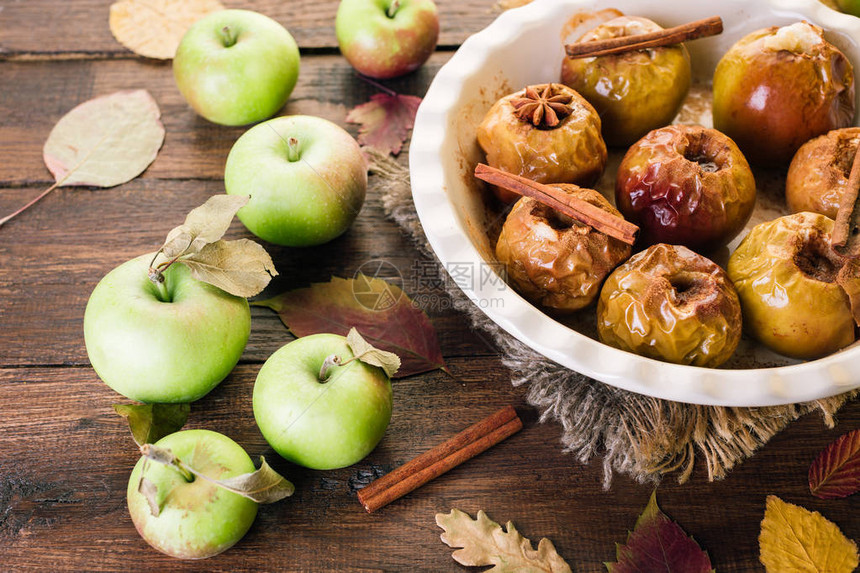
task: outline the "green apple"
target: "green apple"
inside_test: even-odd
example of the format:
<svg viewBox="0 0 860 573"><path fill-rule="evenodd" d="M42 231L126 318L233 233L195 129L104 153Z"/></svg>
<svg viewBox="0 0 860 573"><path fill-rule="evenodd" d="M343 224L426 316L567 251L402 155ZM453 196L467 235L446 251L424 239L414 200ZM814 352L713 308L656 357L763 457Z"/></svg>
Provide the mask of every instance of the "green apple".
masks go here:
<svg viewBox="0 0 860 573"><path fill-rule="evenodd" d="M437 8L433 0L340 0L335 23L336 36L342 54L357 71L372 78L385 79L396 77L414 71L423 65L434 51L438 39L439 23Z"/></svg>
<svg viewBox="0 0 860 573"><path fill-rule="evenodd" d="M856 16L860 16L860 0L836 0L836 4L839 10L845 13Z"/></svg>
<svg viewBox="0 0 860 573"><path fill-rule="evenodd" d="M177 403L194 401L204 396L229 374L240 358L250 334L250 310L246 299L234 296L192 277L189 270L183 264L174 264L164 271L163 290L149 280L148 270L154 254L148 254L122 264L107 274L97 285L89 298L84 317L84 331L87 353L94 369L107 385L128 398L144 402Z"/></svg>
<svg viewBox="0 0 860 573"><path fill-rule="evenodd" d="M253 391L253 408L256 421L264 437L276 452L289 461L313 469L333 469L348 466L358 462L370 453L382 438L389 423L392 409L392 390L389 378L381 368L356 360L345 363L354 356L344 337L333 334L317 334L295 340L276 351L265 363L258 374ZM329 356L337 356L344 365L332 367L321 381L321 368Z"/></svg>
<svg viewBox="0 0 860 573"><path fill-rule="evenodd" d="M144 472L145 458L141 457L132 471L127 488L127 502L130 515L139 534L154 548L173 557L189 559L203 559L217 554L232 546L242 538L251 526L257 514L258 504L250 499L224 489L203 478L195 477L190 481L176 468L149 461ZM213 479L222 480L255 471L254 463L241 446L223 434L203 429L176 432L163 438L154 445L170 449L176 457L199 473ZM157 487L156 498L159 504L159 515L154 516L147 500L138 490L141 474Z"/></svg>
<svg viewBox="0 0 860 573"><path fill-rule="evenodd" d="M325 243L344 233L354 221L363 205L367 186L367 167L358 144L352 136L336 124L318 117L297 115L276 118L252 127L238 139L229 153L225 168L224 183L228 194L251 195L248 203L236 215L254 235L271 243L287 246L310 246Z"/></svg>
<svg viewBox="0 0 860 573"><path fill-rule="evenodd" d="M217 124L233 126L251 124L271 117L283 107L295 86L298 77L300 56L296 42L287 30L276 21L264 15L249 10L222 10L210 14L195 22L182 38L173 62L173 73L181 94L199 115Z"/></svg>

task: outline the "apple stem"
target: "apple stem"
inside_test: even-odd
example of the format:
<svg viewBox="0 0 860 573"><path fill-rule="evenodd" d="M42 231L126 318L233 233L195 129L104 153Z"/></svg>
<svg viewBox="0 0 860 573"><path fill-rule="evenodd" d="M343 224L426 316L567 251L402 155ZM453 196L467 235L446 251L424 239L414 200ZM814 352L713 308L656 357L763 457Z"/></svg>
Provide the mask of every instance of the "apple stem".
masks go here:
<svg viewBox="0 0 860 573"><path fill-rule="evenodd" d="M236 44L237 39L237 35L232 31L230 27L225 25L221 30L221 35L224 47L230 47Z"/></svg>
<svg viewBox="0 0 860 573"><path fill-rule="evenodd" d="M291 162L299 161L300 157L298 146L298 141L295 137L290 137L287 141L288 146L287 153L288 160Z"/></svg>
<svg viewBox="0 0 860 573"><path fill-rule="evenodd" d="M180 473L187 482L193 482L195 478L195 472L188 467L172 453L169 449L156 446L149 444L144 444L139 447L141 455L150 460L175 469Z"/></svg>
<svg viewBox="0 0 860 573"><path fill-rule="evenodd" d="M320 382L326 382L330 374L329 370L335 366L341 365L341 358L334 354L333 354L326 357L320 369L319 373L318 378Z"/></svg>
<svg viewBox="0 0 860 573"><path fill-rule="evenodd" d="M394 18L396 14L400 7L400 0L394 0L387 9L386 14L388 18Z"/></svg>

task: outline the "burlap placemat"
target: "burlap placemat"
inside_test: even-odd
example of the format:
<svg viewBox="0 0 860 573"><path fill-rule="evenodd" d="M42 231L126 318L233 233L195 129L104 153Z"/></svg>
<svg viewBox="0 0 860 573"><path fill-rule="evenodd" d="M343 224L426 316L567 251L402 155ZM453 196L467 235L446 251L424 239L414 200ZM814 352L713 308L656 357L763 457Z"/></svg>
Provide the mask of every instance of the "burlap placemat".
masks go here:
<svg viewBox="0 0 860 573"><path fill-rule="evenodd" d="M826 427L833 428L837 409L860 394L860 390L817 401L783 406L755 408L731 408L685 404L644 396L601 383L563 367L531 349L502 330L462 293L440 263L436 268L455 309L468 316L473 327L483 333L497 346L502 362L513 373L511 382L516 386L528 385L526 401L541 412L541 421L554 420L563 425L562 441L565 450L584 463L602 457L604 472L604 487L609 488L614 472L626 474L641 482L655 482L673 471L681 484L689 479L697 459L706 465L708 480L721 479L735 465L748 457L796 419L813 411L819 411ZM408 170L389 157L370 152L373 191L380 193L386 213L405 230L424 254L436 260L423 232L412 201Z"/></svg>

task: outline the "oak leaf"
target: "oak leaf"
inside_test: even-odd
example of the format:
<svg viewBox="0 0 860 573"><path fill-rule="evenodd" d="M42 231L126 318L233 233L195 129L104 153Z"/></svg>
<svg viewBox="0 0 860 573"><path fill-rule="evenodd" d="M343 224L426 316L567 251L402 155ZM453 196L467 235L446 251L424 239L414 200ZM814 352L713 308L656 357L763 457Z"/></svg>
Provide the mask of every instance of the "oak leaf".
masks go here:
<svg viewBox="0 0 860 573"><path fill-rule="evenodd" d="M845 497L860 491L860 428L841 436L825 448L818 456L809 469L808 479L811 493L817 497L824 499L831 499Z"/></svg>
<svg viewBox="0 0 860 573"><path fill-rule="evenodd" d="M858 552L856 544L844 536L838 527L820 514L786 502L775 496L767 496L766 509L759 538L760 552L760 560L768 572L779 573L790 571L797 573L851 573L858 565Z"/></svg>
<svg viewBox="0 0 860 573"><path fill-rule="evenodd" d="M418 108L422 100L415 96L403 95L392 93L379 93L372 95L370 101L357 106L350 111L346 118L347 122L360 124L357 140L360 144L372 147L384 153L398 155L413 125Z"/></svg>
<svg viewBox="0 0 860 573"><path fill-rule="evenodd" d="M537 550L533 549L531 541L521 535L516 529L513 523L509 521L504 529L497 523L489 519L483 511L478 511L475 521L468 514L453 508L449 514L440 513L436 515L436 524L445 531L440 538L448 546L458 549L451 555L458 563L468 566L494 566L486 571L497 573L524 572L570 573L572 568L559 556L550 540L542 538L538 544Z"/></svg>
<svg viewBox="0 0 860 573"><path fill-rule="evenodd" d="M270 299L251 303L270 308L279 314L282 321L295 336L300 337L321 333L332 333L346 336L352 328L356 328L368 342L376 348L395 353L403 362L395 377L399 378L439 368L446 369L435 330L426 314L418 308L399 287L380 278L371 277L358 273L354 279L333 278L327 283L316 283L308 287L287 292Z"/></svg>
<svg viewBox="0 0 860 573"><path fill-rule="evenodd" d="M172 59L185 32L201 17L224 8L219 0L119 0L111 4L109 22L110 30L117 41L130 50L145 57L157 59Z"/></svg>
<svg viewBox="0 0 860 573"><path fill-rule="evenodd" d="M631 573L643 571L661 571L667 573L712 573L714 569L706 552L674 522L659 509L654 492L642 514L638 518L633 531L629 533L626 545L616 544L616 563L605 563L609 573Z"/></svg>

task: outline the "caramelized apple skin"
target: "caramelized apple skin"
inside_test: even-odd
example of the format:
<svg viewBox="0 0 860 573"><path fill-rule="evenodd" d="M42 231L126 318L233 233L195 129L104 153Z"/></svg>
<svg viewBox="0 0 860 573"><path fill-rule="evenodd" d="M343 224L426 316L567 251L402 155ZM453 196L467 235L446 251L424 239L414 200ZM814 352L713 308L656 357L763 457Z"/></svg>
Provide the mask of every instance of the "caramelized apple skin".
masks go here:
<svg viewBox="0 0 860 573"><path fill-rule="evenodd" d="M538 305L559 312L571 312L590 305L597 297L604 278L619 264L630 256L631 246L557 213L531 198L523 197L513 207L505 222L496 246L496 254L499 261L505 264L509 281L519 293ZM619 212L597 191L559 183L558 188L618 216Z"/></svg>
<svg viewBox="0 0 860 573"><path fill-rule="evenodd" d="M651 130L669 124L678 112L689 90L691 82L691 68L689 55L685 46L679 45L627 52L620 54L586 58L562 59L561 82L576 90L595 107L602 120L604 141L611 146L629 146ZM584 34L578 41L585 42L659 31L663 28L647 18L622 16L603 24Z"/></svg>
<svg viewBox="0 0 860 573"><path fill-rule="evenodd" d="M760 224L755 227L730 257L727 270L739 294L748 332L762 344L783 355L804 359L812 359L825 356L852 343L855 338L855 326L849 294L860 293L860 263L840 256L829 246L834 221L821 214L802 212Z"/></svg>
<svg viewBox="0 0 860 573"><path fill-rule="evenodd" d="M640 239L644 245L659 243L680 244L698 252L711 252L727 244L742 230L751 215L755 205L756 190L754 177L742 153L731 139L717 131L699 126L672 125L652 131L630 148L621 162L616 179L616 205L626 218L640 226Z"/></svg>
<svg viewBox="0 0 860 573"><path fill-rule="evenodd" d="M566 86L555 84L558 89L573 96L572 113L556 127L551 129L539 128L518 118L511 101L522 96L523 91L508 95L495 102L482 121L477 130L477 140L486 155L487 165L543 183L572 183L588 187L602 175L607 159L607 150L601 134L601 120L592 106L578 93ZM512 203L520 197L509 191L493 187L494 192L504 203Z"/></svg>
<svg viewBox="0 0 860 573"><path fill-rule="evenodd" d="M806 211L819 213L835 220L843 192L847 185L853 161L860 142L860 128L850 127L831 131L807 142L798 150L791 162L786 179L786 201L790 211L794 213Z"/></svg>
<svg viewBox="0 0 860 573"><path fill-rule="evenodd" d="M801 145L810 139L834 129L851 126L854 116L854 78L852 65L840 50L824 40L814 44L800 40L793 45L790 39L783 41L778 38L778 26L755 31L741 39L725 54L716 67L713 80L713 109L714 127L730 136L739 146L752 164L777 167L786 165ZM821 29L807 24L820 34Z"/></svg>
<svg viewBox="0 0 860 573"><path fill-rule="evenodd" d="M740 304L736 292L724 271L716 264L682 246L657 244L635 255L610 274L603 286L597 308L597 324L599 337L603 343L648 357L668 362L707 367L718 367L731 357L740 341L742 320Z"/></svg>

